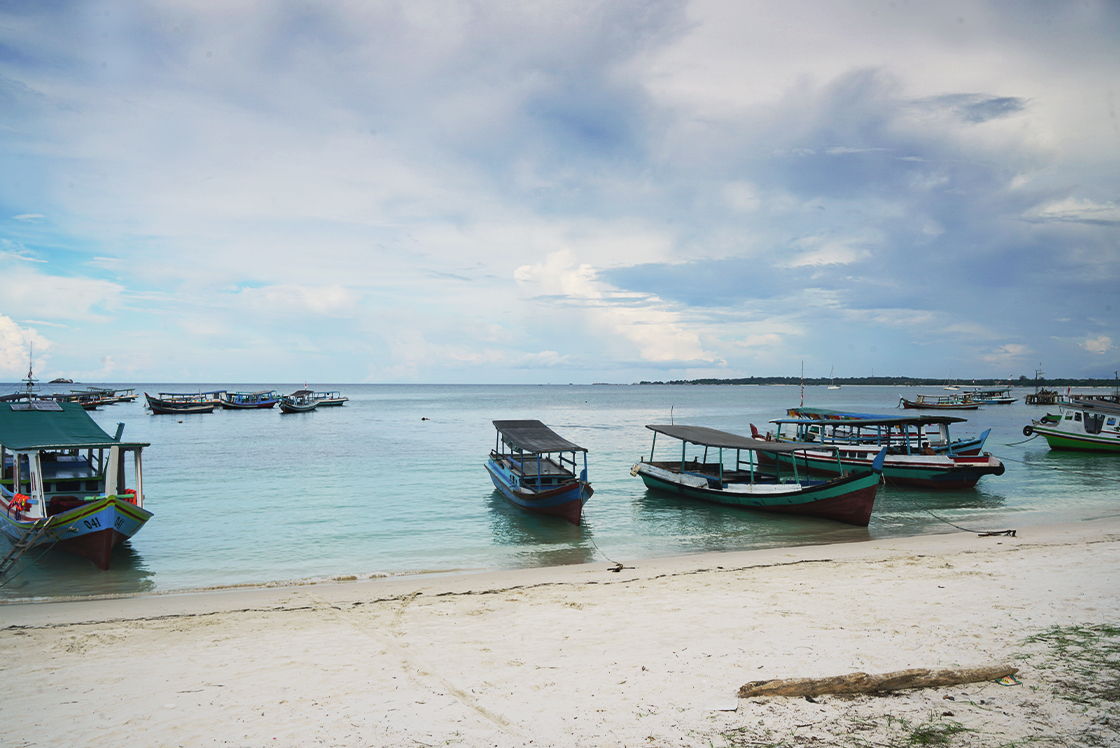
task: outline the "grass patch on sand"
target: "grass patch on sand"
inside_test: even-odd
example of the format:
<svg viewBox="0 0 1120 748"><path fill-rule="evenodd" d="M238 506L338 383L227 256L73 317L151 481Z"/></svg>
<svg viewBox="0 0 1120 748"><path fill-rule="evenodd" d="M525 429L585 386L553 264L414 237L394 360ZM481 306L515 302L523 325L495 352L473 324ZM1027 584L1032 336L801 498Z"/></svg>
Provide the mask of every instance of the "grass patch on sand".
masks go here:
<svg viewBox="0 0 1120 748"><path fill-rule="evenodd" d="M828 736L812 731L780 737L768 730L758 731L746 727L721 733L727 745L733 748L794 748L807 745L847 748L912 748L916 746L953 746L953 736L974 731L957 722L932 714L919 723L889 713L877 718L846 718L828 726Z"/></svg>
<svg viewBox="0 0 1120 748"><path fill-rule="evenodd" d="M1060 690L1056 693L1061 697L1078 703L1114 709L1120 701L1120 626L1111 624L1056 626L1026 639L1026 644L1043 644L1047 649L1046 656L1039 658L1028 654L1023 657L1041 671L1047 671Z"/></svg>

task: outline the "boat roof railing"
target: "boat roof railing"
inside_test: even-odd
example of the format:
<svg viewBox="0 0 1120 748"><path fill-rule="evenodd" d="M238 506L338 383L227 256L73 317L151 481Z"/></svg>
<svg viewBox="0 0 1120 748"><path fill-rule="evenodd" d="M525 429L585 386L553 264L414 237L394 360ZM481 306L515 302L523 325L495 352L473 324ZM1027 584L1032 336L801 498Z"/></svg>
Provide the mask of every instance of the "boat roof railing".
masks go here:
<svg viewBox="0 0 1120 748"><path fill-rule="evenodd" d="M544 454L560 452L587 452L588 450L563 438L539 420L493 420L493 424L506 443L526 453L535 454Z"/></svg>
<svg viewBox="0 0 1120 748"><path fill-rule="evenodd" d="M188 396L211 395L216 395L225 393L228 390L216 390L212 391L192 392L163 392L157 393L161 396Z"/></svg>
<svg viewBox="0 0 1120 748"><path fill-rule="evenodd" d="M885 426L918 426L930 424L943 424L967 422L967 419L952 416L934 415L919 415L917 416L886 416L878 418L788 418L770 419L771 423L779 424L788 423L815 425L843 426L858 427Z"/></svg>
<svg viewBox="0 0 1120 748"><path fill-rule="evenodd" d="M678 425L646 425L646 429L683 441L701 446L722 448L751 450L759 452L790 453L807 450L835 449L830 444L778 441L767 441L700 426Z"/></svg>

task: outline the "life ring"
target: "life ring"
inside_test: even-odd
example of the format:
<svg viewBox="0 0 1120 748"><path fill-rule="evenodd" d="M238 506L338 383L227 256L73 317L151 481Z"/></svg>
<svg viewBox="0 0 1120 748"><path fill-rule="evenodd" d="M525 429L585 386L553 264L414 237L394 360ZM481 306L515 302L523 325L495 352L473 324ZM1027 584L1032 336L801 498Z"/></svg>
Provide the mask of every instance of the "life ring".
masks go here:
<svg viewBox="0 0 1120 748"><path fill-rule="evenodd" d="M119 494L120 498L124 499L125 501L134 505L137 503L136 498L136 491L133 489L124 489Z"/></svg>
<svg viewBox="0 0 1120 748"><path fill-rule="evenodd" d="M1024 436L1030 436L1034 433L1031 425L1024 426L1022 431Z"/></svg>

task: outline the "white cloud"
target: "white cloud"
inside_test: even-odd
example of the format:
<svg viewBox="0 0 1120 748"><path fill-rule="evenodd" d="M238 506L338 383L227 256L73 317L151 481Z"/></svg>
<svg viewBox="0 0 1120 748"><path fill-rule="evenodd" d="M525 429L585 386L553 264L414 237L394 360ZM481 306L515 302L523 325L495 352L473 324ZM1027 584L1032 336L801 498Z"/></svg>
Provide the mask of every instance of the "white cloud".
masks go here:
<svg viewBox="0 0 1120 748"><path fill-rule="evenodd" d="M345 316L353 314L362 297L360 292L340 285L324 286L277 285L258 288L245 288L238 293L236 306L252 310L255 314L266 315L296 316L307 314L318 316Z"/></svg>
<svg viewBox="0 0 1120 748"><path fill-rule="evenodd" d="M30 365L41 371L49 360L49 353L53 347L52 341L42 336L32 328L22 328L10 318L0 313L0 376L10 380L18 379L26 376ZM32 350L36 360L31 361Z"/></svg>
<svg viewBox="0 0 1120 748"><path fill-rule="evenodd" d="M1103 354L1112 349L1112 341L1110 337L1106 335L1102 335L1098 337L1086 340L1081 343L1081 347L1087 351L1094 354Z"/></svg>
<svg viewBox="0 0 1120 748"><path fill-rule="evenodd" d="M65 320L87 320L93 322L106 322L110 317L99 309L106 312L114 310L120 302L124 289L120 284L92 278L52 275L41 272L36 268L15 262L4 262L14 259L10 256L0 256L0 277L4 277L4 294L0 302L7 313L24 318L44 318L50 321Z"/></svg>
<svg viewBox="0 0 1120 748"><path fill-rule="evenodd" d="M530 295L558 295L582 308L585 328L601 335L605 333L628 341L637 348L642 359L655 362L676 361L715 360L715 356L703 348L699 336L679 314L658 298L616 294L609 285L598 280L596 272L590 265L578 262L570 250L562 250L549 254L538 264L520 266L515 273L515 280L526 290L539 292Z"/></svg>

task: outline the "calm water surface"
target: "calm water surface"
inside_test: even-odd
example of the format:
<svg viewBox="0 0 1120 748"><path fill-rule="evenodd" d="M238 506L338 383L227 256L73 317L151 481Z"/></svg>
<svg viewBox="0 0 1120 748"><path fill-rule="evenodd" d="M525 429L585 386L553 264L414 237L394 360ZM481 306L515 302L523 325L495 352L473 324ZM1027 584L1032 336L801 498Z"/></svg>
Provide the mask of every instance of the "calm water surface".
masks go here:
<svg viewBox="0 0 1120 748"><path fill-rule="evenodd" d="M0 599L174 590L333 577L478 570L617 561L700 552L853 541L930 533L999 530L1114 515L1120 511L1120 460L1113 456L1052 453L1040 437L1023 443L1022 427L1047 410L1021 403L953 413L969 420L952 431L958 436L993 428L986 449L1006 461L1007 473L983 478L974 490L943 492L881 486L869 528L857 528L823 520L779 516L680 501L647 491L629 469L650 447L652 433L644 425L674 421L746 434L802 401L799 387L691 386L495 386L315 385L315 389L339 389L351 399L344 407L282 415L277 409L177 416L149 415L141 402L107 407L90 414L110 433L123 421L125 439L151 442L144 454L146 507L156 515L136 537L116 550L110 572L62 552L30 553L0 587ZM589 449L589 472L596 493L586 506L583 527L524 513L497 495L482 464L494 442L493 419L539 418L565 437ZM899 397L937 389L886 387L806 388L804 405L896 414ZM301 385L217 384L188 388L292 391ZM184 385L119 385L143 392L184 391Z"/></svg>

